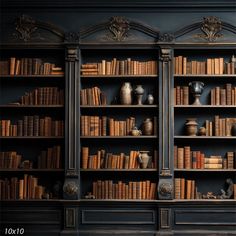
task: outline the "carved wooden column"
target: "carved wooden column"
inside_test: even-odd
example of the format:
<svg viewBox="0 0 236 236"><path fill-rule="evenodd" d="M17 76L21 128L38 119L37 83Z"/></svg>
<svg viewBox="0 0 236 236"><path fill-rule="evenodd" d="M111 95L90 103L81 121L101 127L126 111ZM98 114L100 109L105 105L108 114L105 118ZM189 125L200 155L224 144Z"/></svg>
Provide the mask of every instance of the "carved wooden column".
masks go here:
<svg viewBox="0 0 236 236"><path fill-rule="evenodd" d="M79 63L78 50L77 46L67 46L66 52L66 56L65 83L66 83L65 90L66 88L65 95L66 110L65 113L65 180L63 188L63 197L66 199L78 199L79 195L79 178L78 169L79 165L77 157L80 149L77 136L79 133L79 113L79 96L77 96L79 93L79 84L78 79Z"/></svg>
<svg viewBox="0 0 236 236"><path fill-rule="evenodd" d="M172 62L173 54L172 49L168 48L160 48L160 60L159 67L160 71L159 76L160 74L159 83L159 96L161 100L159 103L159 149L159 173L158 196L159 199L173 199L173 178L172 180L173 174L173 162L171 159L173 156L173 116L171 104L171 92L173 87L171 83L173 83L172 76Z"/></svg>

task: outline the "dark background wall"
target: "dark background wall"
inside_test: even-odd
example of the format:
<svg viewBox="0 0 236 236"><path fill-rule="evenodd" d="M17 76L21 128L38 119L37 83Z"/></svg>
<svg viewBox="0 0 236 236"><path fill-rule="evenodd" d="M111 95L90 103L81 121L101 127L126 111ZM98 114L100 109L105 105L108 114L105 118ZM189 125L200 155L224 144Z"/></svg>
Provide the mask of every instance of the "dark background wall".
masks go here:
<svg viewBox="0 0 236 236"><path fill-rule="evenodd" d="M142 0L130 1L126 0L120 1L111 1L105 0L101 1L74 1L50 0L32 1L28 0L24 1L8 0L1 0L1 34L6 33L13 23L16 16L23 14L26 14L38 20L49 22L59 27L64 31L78 31L82 28L104 21L107 21L113 15L122 16L140 21L152 27L156 27L162 32L172 32L192 23L199 21L205 16L209 16L213 15L218 17L223 21L236 25L236 1L232 0L222 1L218 0L210 1L195 1L191 0L183 1L174 0L168 1L161 0L157 1L153 0L146 1Z"/></svg>

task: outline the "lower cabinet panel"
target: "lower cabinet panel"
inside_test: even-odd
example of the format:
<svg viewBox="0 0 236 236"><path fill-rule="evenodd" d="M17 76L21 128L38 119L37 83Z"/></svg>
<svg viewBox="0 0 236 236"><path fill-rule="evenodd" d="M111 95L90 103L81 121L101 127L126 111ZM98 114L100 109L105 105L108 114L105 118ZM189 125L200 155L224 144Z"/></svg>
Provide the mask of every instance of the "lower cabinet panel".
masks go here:
<svg viewBox="0 0 236 236"><path fill-rule="evenodd" d="M60 235L62 218L62 214L60 209L55 209L44 207L16 207L14 208L11 207L7 208L3 208L1 211L1 235L22 235L31 236L51 235L53 236Z"/></svg>
<svg viewBox="0 0 236 236"><path fill-rule="evenodd" d="M190 229L213 230L221 230L226 231L235 230L236 228L236 210L234 206L230 207L232 208L219 209L215 208L213 209L206 207L201 207L182 209L175 209L173 212L175 213L172 215L173 221L173 228L176 229Z"/></svg>
<svg viewBox="0 0 236 236"><path fill-rule="evenodd" d="M79 231L85 233L86 230L98 230L98 235L100 230L107 230L108 235L113 235L114 233L119 236L119 230L123 230L120 235L124 235L125 233L131 235L135 231L134 235L153 235L153 232L157 230L157 214L156 210L148 209L116 208L109 207L105 208L98 208L96 209L89 208L91 209L86 208L80 209L80 220ZM125 230L129 230L126 233ZM111 229L110 234L108 233Z"/></svg>

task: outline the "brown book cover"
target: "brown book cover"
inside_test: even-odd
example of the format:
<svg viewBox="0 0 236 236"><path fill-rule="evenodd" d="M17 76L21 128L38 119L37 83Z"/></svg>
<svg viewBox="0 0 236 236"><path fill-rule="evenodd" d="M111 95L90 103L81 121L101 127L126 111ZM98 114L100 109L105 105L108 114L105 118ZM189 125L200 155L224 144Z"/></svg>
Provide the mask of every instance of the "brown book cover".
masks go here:
<svg viewBox="0 0 236 236"><path fill-rule="evenodd" d="M191 199L191 198L192 188L191 190L192 186L192 180L186 180L186 199Z"/></svg>
<svg viewBox="0 0 236 236"><path fill-rule="evenodd" d="M184 178L180 178L180 199L185 199L185 179Z"/></svg>
<svg viewBox="0 0 236 236"><path fill-rule="evenodd" d="M174 179L175 187L175 199L180 199L181 195L181 179L180 178L176 178Z"/></svg>
<svg viewBox="0 0 236 236"><path fill-rule="evenodd" d="M184 148L179 148L177 149L177 153L178 163L177 161L178 165L178 169L183 169L184 167Z"/></svg>

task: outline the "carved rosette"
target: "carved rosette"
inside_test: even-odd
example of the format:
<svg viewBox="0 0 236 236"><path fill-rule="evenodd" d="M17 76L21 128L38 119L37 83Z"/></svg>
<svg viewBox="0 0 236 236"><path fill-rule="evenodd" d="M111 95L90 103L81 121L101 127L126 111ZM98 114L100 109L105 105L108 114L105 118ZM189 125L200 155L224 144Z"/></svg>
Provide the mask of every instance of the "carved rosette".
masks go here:
<svg viewBox="0 0 236 236"><path fill-rule="evenodd" d="M32 18L28 16L24 15L21 16L17 18L15 23L16 27L17 34L14 34L15 37L20 39L26 42L30 40L37 29L38 29L36 25L36 21Z"/></svg>
<svg viewBox="0 0 236 236"><path fill-rule="evenodd" d="M111 34L112 35L108 38L112 38L115 41L120 41L118 42L125 40L128 36L128 32L130 28L129 23L129 21L123 17L117 16L115 17L113 17L110 19L109 30Z"/></svg>
<svg viewBox="0 0 236 236"><path fill-rule="evenodd" d="M169 182L162 182L159 186L159 194L164 198L170 198L172 196L173 188L172 184Z"/></svg>
<svg viewBox="0 0 236 236"><path fill-rule="evenodd" d="M172 42L174 40L174 36L172 34L164 33L162 35L161 33L158 37L158 41L161 42Z"/></svg>
<svg viewBox="0 0 236 236"><path fill-rule="evenodd" d="M220 20L216 17L212 16L208 17L204 17L201 26L200 30L201 29L203 33L204 34L198 34L197 36L206 40L210 42L216 41L218 38L223 36L220 32L222 29L222 24Z"/></svg>
<svg viewBox="0 0 236 236"><path fill-rule="evenodd" d="M63 187L63 191L65 196L66 196L66 198L72 199L76 199L78 195L78 187L76 183L77 182L71 181L69 181L65 183Z"/></svg>
<svg viewBox="0 0 236 236"><path fill-rule="evenodd" d="M68 42L79 42L80 38L80 34L77 32L67 32L65 35L65 41Z"/></svg>

